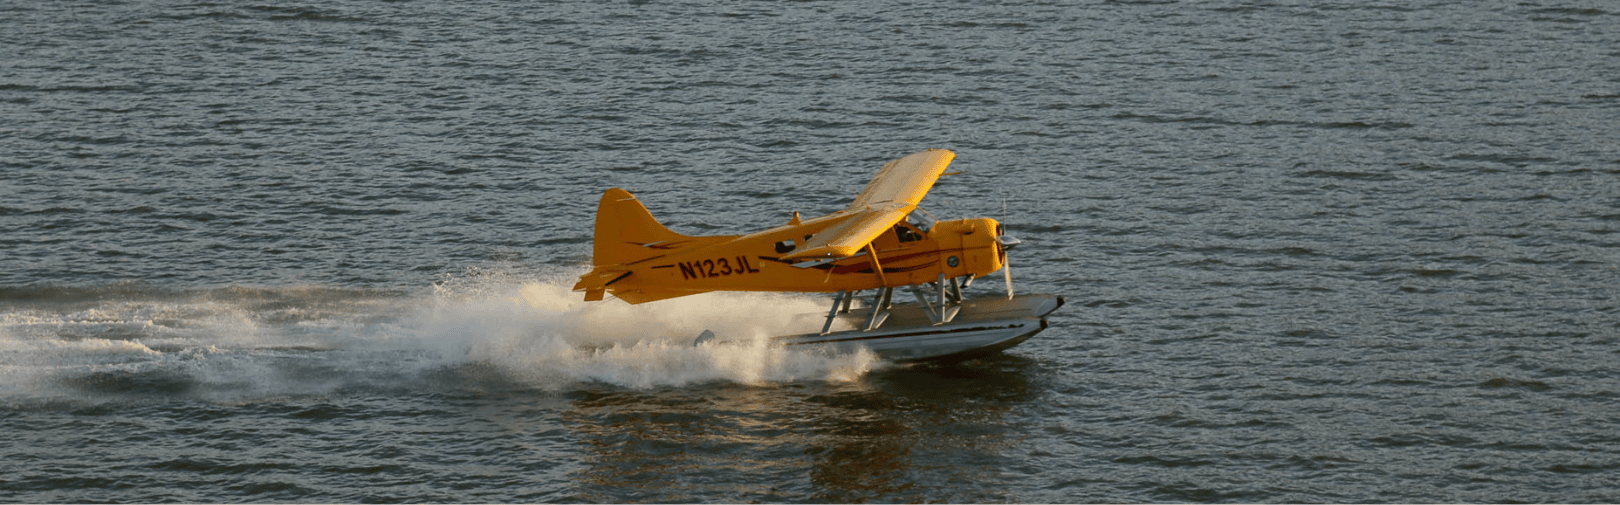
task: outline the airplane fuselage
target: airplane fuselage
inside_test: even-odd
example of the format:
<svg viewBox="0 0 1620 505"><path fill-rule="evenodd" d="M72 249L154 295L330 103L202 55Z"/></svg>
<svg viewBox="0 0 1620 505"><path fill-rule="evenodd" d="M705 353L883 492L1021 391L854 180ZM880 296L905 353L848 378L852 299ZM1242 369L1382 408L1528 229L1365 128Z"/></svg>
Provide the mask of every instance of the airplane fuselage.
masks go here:
<svg viewBox="0 0 1620 505"><path fill-rule="evenodd" d="M1001 226L993 219L983 218L936 222L927 232L908 222L898 223L856 255L840 258L782 260L816 233L841 221L842 216L833 215L792 225L787 225L743 236L693 237L706 243L688 248L680 240L636 245L649 248L668 248L672 253L654 256L623 266L630 274L606 286L615 296L634 303L711 291L780 291L823 292L854 291L934 282L942 274L947 278L988 275L1002 268L1005 255L996 241Z"/></svg>

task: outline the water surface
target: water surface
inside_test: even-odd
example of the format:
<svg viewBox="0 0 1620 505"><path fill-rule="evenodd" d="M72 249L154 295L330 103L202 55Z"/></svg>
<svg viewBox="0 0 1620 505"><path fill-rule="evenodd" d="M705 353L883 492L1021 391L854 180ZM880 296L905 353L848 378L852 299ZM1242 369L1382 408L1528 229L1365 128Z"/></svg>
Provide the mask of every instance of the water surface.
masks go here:
<svg viewBox="0 0 1620 505"><path fill-rule="evenodd" d="M1198 2L458 2L342 0L307 4L107 1L0 5L0 424L0 502L847 502L1620 502L1620 321L1620 128L1620 9L1602 1ZM634 191L667 226L689 234L739 233L843 207L884 161L927 148L953 149L959 157L923 205L942 218L996 216L1025 241L1012 258L1019 290L1067 295L1048 332L995 358L946 367L894 367L862 355L834 356L749 346L697 348L649 339L709 330L756 337L794 330L793 313L822 310L816 297L712 295L645 305L585 304L566 289L588 268L595 198L610 186ZM995 297L999 282L982 282L974 292Z"/></svg>

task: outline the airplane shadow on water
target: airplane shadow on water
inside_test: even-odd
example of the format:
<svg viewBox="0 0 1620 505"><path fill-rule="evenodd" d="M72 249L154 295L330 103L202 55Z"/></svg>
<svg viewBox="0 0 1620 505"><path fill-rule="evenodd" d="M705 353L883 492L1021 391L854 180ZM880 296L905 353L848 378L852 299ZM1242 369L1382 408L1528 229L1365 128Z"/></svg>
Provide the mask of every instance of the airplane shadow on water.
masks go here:
<svg viewBox="0 0 1620 505"><path fill-rule="evenodd" d="M1018 419L1023 407L1041 398L1038 362L1009 354L952 364L921 364L876 370L852 382L812 382L765 385L718 384L647 391L595 388L572 392L564 421L583 447L583 464L572 476L584 501L684 501L720 496L723 501L832 502L889 501L1005 501L1014 498L1002 474L1004 451L1024 443Z"/></svg>

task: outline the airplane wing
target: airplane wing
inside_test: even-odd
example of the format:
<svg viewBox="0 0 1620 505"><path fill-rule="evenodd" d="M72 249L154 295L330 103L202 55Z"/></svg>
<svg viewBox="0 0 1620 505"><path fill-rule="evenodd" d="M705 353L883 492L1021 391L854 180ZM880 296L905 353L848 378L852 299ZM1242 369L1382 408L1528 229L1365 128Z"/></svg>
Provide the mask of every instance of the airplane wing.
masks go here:
<svg viewBox="0 0 1620 505"><path fill-rule="evenodd" d="M846 210L848 212L858 212L885 204L902 202L914 208L924 197L954 158L954 152L947 150L930 150L912 154L888 163L880 170Z"/></svg>
<svg viewBox="0 0 1620 505"><path fill-rule="evenodd" d="M810 237L802 247L781 259L847 257L856 254L866 245L906 217L924 197L954 158L953 151L931 149L892 161L885 165L847 208L834 214L850 214L848 218Z"/></svg>

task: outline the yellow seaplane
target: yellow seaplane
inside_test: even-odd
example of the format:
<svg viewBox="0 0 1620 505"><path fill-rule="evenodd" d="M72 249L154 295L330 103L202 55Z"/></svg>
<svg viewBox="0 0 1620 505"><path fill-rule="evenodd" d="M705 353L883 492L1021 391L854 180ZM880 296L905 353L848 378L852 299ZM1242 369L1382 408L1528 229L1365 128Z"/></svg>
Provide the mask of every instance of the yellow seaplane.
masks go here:
<svg viewBox="0 0 1620 505"><path fill-rule="evenodd" d="M1007 253L1021 242L1006 234L1003 226L990 217L940 221L917 207L956 155L948 150L930 150L896 159L883 166L846 209L806 220L795 211L787 224L745 235L687 236L667 229L629 192L616 188L607 190L600 200L595 224L592 268L574 287L588 301L601 301L609 294L632 305L713 291L756 291L833 293L832 306L819 333L774 337L784 346L824 346L847 352L863 347L890 361L959 361L998 352L1023 342L1048 326L1045 317L1064 304L1063 297L1055 295L1014 295ZM1003 271L1007 296L966 299L964 292L972 280ZM894 303L894 289L907 288L917 303ZM859 292L873 292L859 306L851 307ZM697 343L715 338L706 330Z"/></svg>

